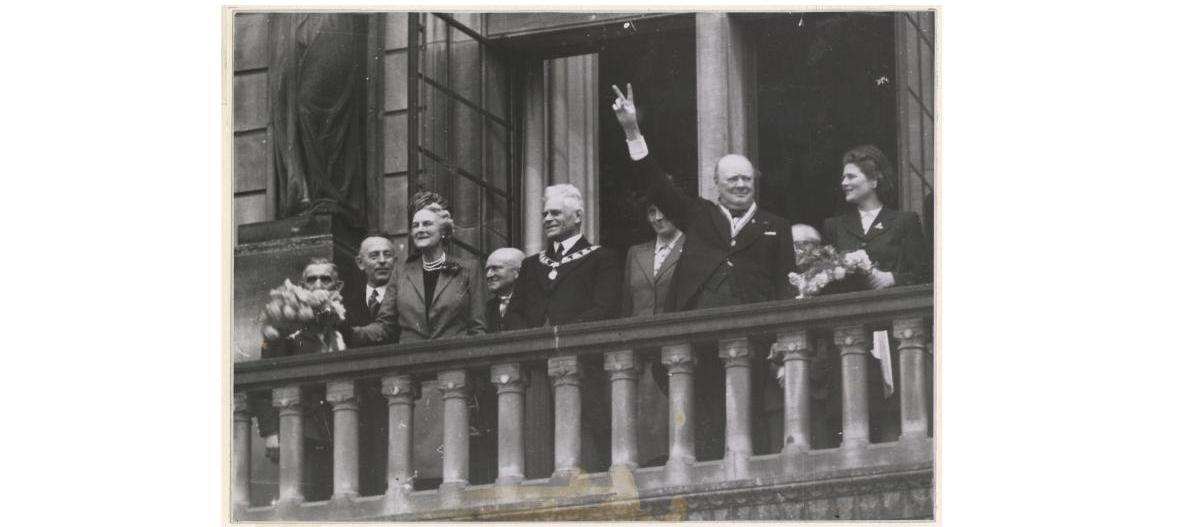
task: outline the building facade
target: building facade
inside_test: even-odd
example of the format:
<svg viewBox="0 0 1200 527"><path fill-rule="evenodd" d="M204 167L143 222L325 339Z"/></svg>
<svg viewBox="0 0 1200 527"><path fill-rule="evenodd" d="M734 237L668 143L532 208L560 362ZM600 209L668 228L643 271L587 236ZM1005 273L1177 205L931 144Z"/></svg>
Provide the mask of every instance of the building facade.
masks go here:
<svg viewBox="0 0 1200 527"><path fill-rule="evenodd" d="M404 354L377 348L317 360L268 363L259 359L258 310L268 289L297 274L309 256L328 256L350 270L358 239L367 232L383 233L400 249L408 245L408 197L421 190L436 190L454 203L455 252L480 258L499 247L542 250L541 191L548 184L573 183L585 196L584 232L589 239L620 251L651 238L631 189L624 138L609 112L613 85L633 84L645 134L661 164L685 192L714 199L713 166L726 153L744 153L761 172L758 203L793 222L815 225L841 212L841 153L858 144L877 144L895 165L899 192L891 206L918 214L933 240L935 77L934 10L905 12L705 13L278 13L239 11L233 14L232 76L234 273L233 310L234 405L232 509L237 519L855 519L932 518L933 512L931 285L669 317L607 322L484 337L466 344L429 343ZM451 379L466 368L516 372L495 383L498 393L521 393L521 365L536 362L552 371L554 398L540 401L568 420L579 408L560 408L577 375L571 355L604 355L612 391L613 425L611 466L606 473L563 475L559 453L573 432L548 422L544 437L523 437L522 477L462 488L416 489L405 487L413 439L390 428L387 488L366 497L357 481L358 452L336 451L332 498L316 504L295 500L296 468L267 463L243 405L250 390L270 390L285 410L289 388L319 382L335 393L351 380L378 382L389 401L391 424L411 423L411 407L435 396L449 412L460 398ZM729 409L741 408L751 388L740 372L746 361L774 361L786 370L783 425L790 442L774 452L729 449L724 460L687 461L687 424L672 428L672 460L658 468L627 463L632 419L622 398L633 355L654 353L672 368L671 395L676 413L686 416L691 393L674 385L690 376L690 346L702 340L715 342L726 361ZM899 340L895 435L875 438L866 401L866 334L883 327ZM809 370L818 346L832 348L843 373L841 442L831 446L812 443ZM726 426L727 445L750 439L750 425L734 419ZM333 411L346 422L358 413L353 389ZM501 437L499 464L515 464Z"/></svg>

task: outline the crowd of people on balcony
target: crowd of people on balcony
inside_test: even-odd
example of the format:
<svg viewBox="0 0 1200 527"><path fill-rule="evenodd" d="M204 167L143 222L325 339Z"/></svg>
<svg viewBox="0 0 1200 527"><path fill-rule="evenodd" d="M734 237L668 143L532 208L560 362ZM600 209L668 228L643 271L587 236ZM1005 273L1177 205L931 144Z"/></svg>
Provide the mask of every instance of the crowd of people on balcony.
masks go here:
<svg viewBox="0 0 1200 527"><path fill-rule="evenodd" d="M397 262L397 252L386 238L371 235L362 241L356 261L365 278L364 288L343 292L347 316L339 330L349 347L456 337L624 317L635 317L793 298L798 294L787 278L795 269L797 249L814 244L832 245L840 251L865 250L875 267L858 281L844 281L830 292L875 289L929 281L931 254L918 215L885 207L895 186L891 165L881 150L867 144L844 153L841 187L853 211L826 220L820 232L812 226L794 224L760 207L755 199L757 172L749 159L736 153L723 156L712 169L717 198L713 201L685 195L660 168L639 128L632 85L623 92L615 86L614 114L625 134L633 177L655 239L628 249L623 268L614 250L594 244L582 232L584 198L577 187L563 183L545 188L542 220L547 247L530 256L515 248L498 248L483 262L446 253L454 233L453 206L443 196L422 191L411 201L408 261ZM639 384L641 464L661 464L667 453L666 374L660 361L647 358ZM696 389L697 459L719 459L724 448L724 390ZM764 425L755 436L783 438L769 429L778 410L774 370L760 361L754 370L754 386L763 388L753 421ZM329 449L328 416L318 397L312 400L310 442L313 470L320 471ZM715 345L697 347L694 380L697 387L723 386L724 371ZM364 447L385 434L386 409L376 387L362 396L363 427L374 428L361 439ZM598 448L584 449L603 452L610 426L604 405L590 404L584 408L584 434ZM340 288L337 269L328 261L312 261L303 272L305 288ZM294 336L278 335L265 341L263 358L313 352ZM479 390L471 425L483 431L495 426L494 391ZM269 452L278 445L270 406L260 404L254 409ZM582 375L584 401L605 401L608 384L602 375ZM602 453L583 462L594 469L604 462ZM490 379L480 378L474 384L490 387Z"/></svg>

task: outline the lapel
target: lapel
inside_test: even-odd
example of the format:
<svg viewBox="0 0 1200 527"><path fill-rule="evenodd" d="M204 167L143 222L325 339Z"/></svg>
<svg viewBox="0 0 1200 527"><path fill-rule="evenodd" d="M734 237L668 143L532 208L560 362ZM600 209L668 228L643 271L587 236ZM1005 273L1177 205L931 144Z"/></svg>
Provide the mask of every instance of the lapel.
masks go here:
<svg viewBox="0 0 1200 527"><path fill-rule="evenodd" d="M431 302L431 306L435 305L442 293L453 280L453 277L444 272L439 272L437 281L433 298ZM456 265L460 267L460 273L461 271L462 264L455 259L447 257L446 264L449 265L453 262Z"/></svg>
<svg viewBox="0 0 1200 527"><path fill-rule="evenodd" d="M648 246L634 247L634 260L637 266L646 279L646 283L654 283L656 279L653 272L653 265L655 241L652 241Z"/></svg>
<svg viewBox="0 0 1200 527"><path fill-rule="evenodd" d="M761 208L749 222L742 228L735 239L736 243L731 248L731 254L740 252L751 246L759 238L767 231L769 225L760 218L759 213Z"/></svg>
<svg viewBox="0 0 1200 527"><path fill-rule="evenodd" d="M669 270L675 266L679 259L686 236L681 234L680 237L669 252L660 269L658 275L654 276L653 280L656 284L663 276L667 275Z"/></svg>
<svg viewBox="0 0 1200 527"><path fill-rule="evenodd" d="M855 237L861 240L865 239L865 235L862 230L860 217L858 212L856 209L852 209L851 211L842 216L841 221L845 230Z"/></svg>
<svg viewBox="0 0 1200 527"><path fill-rule="evenodd" d="M869 241L891 230L896 224L895 219L898 213L890 208L885 207L880 210L868 231L864 234L864 240ZM859 224L861 228L861 222Z"/></svg>
<svg viewBox="0 0 1200 527"><path fill-rule="evenodd" d="M404 263L402 275L412 288L422 308L425 300L424 293L423 270L420 258Z"/></svg>
<svg viewBox="0 0 1200 527"><path fill-rule="evenodd" d="M709 215L720 242L724 243L727 247L731 238L732 230L729 222L722 211L720 205L710 201Z"/></svg>
<svg viewBox="0 0 1200 527"><path fill-rule="evenodd" d="M549 285L548 291L553 291L557 286L563 282L567 274L571 273L580 266L580 260L576 260L561 266L557 267L558 273L555 280L549 280L548 276L545 278ZM581 237L568 252L563 255L564 259L568 256L591 246L590 242L585 237ZM545 272L549 274L549 268Z"/></svg>

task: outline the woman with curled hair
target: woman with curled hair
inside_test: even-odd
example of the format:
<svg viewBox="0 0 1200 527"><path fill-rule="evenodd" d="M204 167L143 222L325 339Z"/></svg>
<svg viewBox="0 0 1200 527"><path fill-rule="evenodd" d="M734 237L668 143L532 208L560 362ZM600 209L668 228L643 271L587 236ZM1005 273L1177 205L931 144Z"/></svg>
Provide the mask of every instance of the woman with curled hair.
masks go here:
<svg viewBox="0 0 1200 527"><path fill-rule="evenodd" d="M410 257L394 271L375 323L355 330L365 331L368 342L385 342L425 340L484 333L485 297L481 266L473 259L448 256L445 249L455 229L447 201L436 193L420 192L410 202Z"/></svg>
<svg viewBox="0 0 1200 527"><path fill-rule="evenodd" d="M862 145L849 149L842 158L843 169L841 188L847 201L854 209L841 216L825 219L822 235L824 243L832 245L840 251L864 250L874 264L874 268L864 280L846 280L838 287L839 291L883 288L899 285L926 283L930 280L930 256L919 218L914 212L896 210L884 205L893 199L895 189L892 169L885 154L874 145Z"/></svg>

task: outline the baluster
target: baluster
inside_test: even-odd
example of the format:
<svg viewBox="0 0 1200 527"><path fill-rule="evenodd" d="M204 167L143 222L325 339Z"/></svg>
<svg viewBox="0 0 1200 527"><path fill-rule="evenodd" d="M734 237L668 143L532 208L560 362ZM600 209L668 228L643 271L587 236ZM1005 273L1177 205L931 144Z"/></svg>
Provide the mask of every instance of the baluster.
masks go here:
<svg viewBox="0 0 1200 527"><path fill-rule="evenodd" d="M443 479L442 488L451 490L465 487L468 483L469 449L469 416L467 403L468 391L467 370L457 369L444 371L438 374L439 387L443 398L443 443L444 447L443 458Z"/></svg>
<svg viewBox="0 0 1200 527"><path fill-rule="evenodd" d="M662 347L661 360L668 370L670 403L669 420L669 434L670 448L667 466L668 479L675 484L681 484L687 481L686 467L695 461L694 421L695 416L693 392L694 388L694 370L695 364L691 344L684 343Z"/></svg>
<svg viewBox="0 0 1200 527"><path fill-rule="evenodd" d="M840 349L842 373L842 382L843 430L842 447L847 448L862 447L869 443L869 417L868 410L867 363L869 350L868 333L863 325L838 327L835 331L835 344Z"/></svg>
<svg viewBox="0 0 1200 527"><path fill-rule="evenodd" d="M420 383L414 383L409 375L385 376L381 381L382 394L387 398L389 411L388 420L388 494L400 494L411 490L411 486L408 482L412 476L413 418L414 399L420 397Z"/></svg>
<svg viewBox="0 0 1200 527"><path fill-rule="evenodd" d="M329 382L326 388L326 401L332 405L334 423L333 456L334 479L333 484L333 498L338 499L345 499L358 496L359 475L358 406L354 382L350 380Z"/></svg>
<svg viewBox="0 0 1200 527"><path fill-rule="evenodd" d="M233 484L231 501L234 506L249 506L249 492L251 433L251 418L248 408L247 395L243 393L234 393L233 398L233 423L231 453L231 458L233 470Z"/></svg>
<svg viewBox="0 0 1200 527"><path fill-rule="evenodd" d="M784 375L784 453L793 454L810 449L810 437L811 409L809 395L811 389L810 384L809 373L814 351L807 331L781 332L771 350L771 360L782 360Z"/></svg>
<svg viewBox="0 0 1200 527"><path fill-rule="evenodd" d="M304 444L303 425L304 413L301 402L301 389L297 386L273 389L272 405L279 410L279 426L278 430L279 440L279 503L303 502L303 484Z"/></svg>
<svg viewBox="0 0 1200 527"><path fill-rule="evenodd" d="M927 319L922 318L895 320L893 327L893 334L899 341L900 364L901 440L922 439L927 438L929 416L928 411L929 395L926 391L928 371L926 367L926 353L928 349Z"/></svg>
<svg viewBox="0 0 1200 527"><path fill-rule="evenodd" d="M611 416L612 438L611 452L612 466L623 465L630 469L636 468L638 455L636 421L637 423L637 402L636 391L638 374L636 356L633 350L621 350L605 353L604 368L609 374L611 386Z"/></svg>
<svg viewBox="0 0 1200 527"><path fill-rule="evenodd" d="M726 376L726 449L724 461L727 478L732 479L742 479L748 476L748 465L752 451L750 415L751 409L750 367L751 351L749 339L743 337L719 340L719 357L724 361Z"/></svg>
<svg viewBox="0 0 1200 527"><path fill-rule="evenodd" d="M552 357L548 361L548 374L554 387L555 421L555 478L568 479L573 475L581 473L581 416L580 375L577 358L573 356Z"/></svg>
<svg viewBox="0 0 1200 527"><path fill-rule="evenodd" d="M498 400L498 471L497 484L517 484L524 480L524 439L523 435L524 425L524 396L527 380L520 365L516 363L494 365L491 370L491 381L497 386Z"/></svg>

